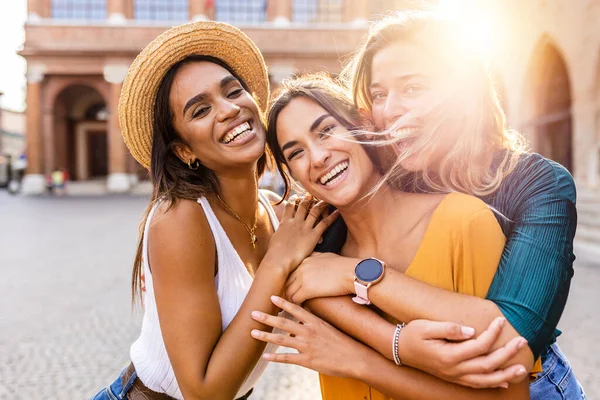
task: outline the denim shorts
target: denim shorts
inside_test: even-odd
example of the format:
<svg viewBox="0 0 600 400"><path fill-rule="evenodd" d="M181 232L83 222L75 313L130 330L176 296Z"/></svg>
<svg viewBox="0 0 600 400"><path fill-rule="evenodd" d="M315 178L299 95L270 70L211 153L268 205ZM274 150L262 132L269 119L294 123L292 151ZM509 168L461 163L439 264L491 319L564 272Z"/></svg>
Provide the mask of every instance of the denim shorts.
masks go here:
<svg viewBox="0 0 600 400"><path fill-rule="evenodd" d="M91 400L123 400L127 398L127 394L132 387L137 377L137 373L133 372L132 376L127 381L124 386L122 380L126 370L125 368L119 375L119 377L109 386L103 389L94 396Z"/></svg>
<svg viewBox="0 0 600 400"><path fill-rule="evenodd" d="M109 386L103 389L90 399L93 400L127 400L127 395L134 385L137 378L137 373L134 369L132 374L123 385L123 378L128 368L125 368L119 375L119 377ZM250 389L245 395L235 400L248 400L254 389ZM168 397L162 393L161 396Z"/></svg>
<svg viewBox="0 0 600 400"><path fill-rule="evenodd" d="M569 362L556 343L554 343L546 349L542 355L543 372L539 373L537 379L530 384L530 398L533 400L586 400L587 398L582 387L576 378Z"/></svg>

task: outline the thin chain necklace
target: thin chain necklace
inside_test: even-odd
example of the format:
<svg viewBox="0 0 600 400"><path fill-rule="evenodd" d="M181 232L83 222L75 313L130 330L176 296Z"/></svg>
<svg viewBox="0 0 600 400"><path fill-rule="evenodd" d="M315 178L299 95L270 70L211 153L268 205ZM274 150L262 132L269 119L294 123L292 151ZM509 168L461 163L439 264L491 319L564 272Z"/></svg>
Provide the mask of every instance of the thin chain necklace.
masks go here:
<svg viewBox="0 0 600 400"><path fill-rule="evenodd" d="M255 215L254 225L251 228L231 207L224 202L217 193L216 197L229 213L235 217L244 227L247 231L250 237L251 244L253 249L257 248L256 247L256 243L258 240L257 235L256 237L255 232L257 225L257 219Z"/></svg>

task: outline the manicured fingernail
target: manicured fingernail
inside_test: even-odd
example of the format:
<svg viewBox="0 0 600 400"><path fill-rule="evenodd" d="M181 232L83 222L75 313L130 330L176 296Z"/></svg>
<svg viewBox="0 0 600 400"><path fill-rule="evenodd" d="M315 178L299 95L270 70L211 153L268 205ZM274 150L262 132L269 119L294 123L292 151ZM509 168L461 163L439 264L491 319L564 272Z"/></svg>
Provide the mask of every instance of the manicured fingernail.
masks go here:
<svg viewBox="0 0 600 400"><path fill-rule="evenodd" d="M280 304L282 300L280 297L274 295L272 296L271 297L271 301L275 304Z"/></svg>
<svg viewBox="0 0 600 400"><path fill-rule="evenodd" d="M501 384L500 387L503 388L508 389L509 386L508 383L503 383L505 384Z"/></svg>
<svg viewBox="0 0 600 400"><path fill-rule="evenodd" d="M527 340L523 338L522 337L518 344L518 349L522 349L527 344Z"/></svg>
<svg viewBox="0 0 600 400"><path fill-rule="evenodd" d="M259 319L261 317L262 313L258 311L252 311L252 313L251 314L254 319Z"/></svg>
<svg viewBox="0 0 600 400"><path fill-rule="evenodd" d="M475 332L474 328L468 327L462 326L464 327L461 327L462 334L467 337L470 337L474 335L475 333Z"/></svg>
<svg viewBox="0 0 600 400"><path fill-rule="evenodd" d="M260 334L258 330L255 329L251 331L251 336L255 337L255 338L259 337Z"/></svg>
<svg viewBox="0 0 600 400"><path fill-rule="evenodd" d="M506 321L506 319L502 317L500 319L499 317L499 321L498 323L500 327L503 327Z"/></svg>
<svg viewBox="0 0 600 400"><path fill-rule="evenodd" d="M523 368L519 368L517 371L517 375L522 376L526 374L528 372Z"/></svg>
<svg viewBox="0 0 600 400"><path fill-rule="evenodd" d="M274 356L270 353L264 353L263 356L264 359L267 360L271 360L273 357Z"/></svg>

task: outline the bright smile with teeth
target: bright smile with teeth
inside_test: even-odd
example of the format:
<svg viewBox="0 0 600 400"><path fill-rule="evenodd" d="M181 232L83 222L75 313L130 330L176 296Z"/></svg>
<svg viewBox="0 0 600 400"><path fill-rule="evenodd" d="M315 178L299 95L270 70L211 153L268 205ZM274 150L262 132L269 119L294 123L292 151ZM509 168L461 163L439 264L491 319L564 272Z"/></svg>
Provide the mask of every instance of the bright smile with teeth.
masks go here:
<svg viewBox="0 0 600 400"><path fill-rule="evenodd" d="M407 137L415 134L418 133L421 128L419 127L403 127L405 128L400 128L390 133L390 135L394 138L403 137Z"/></svg>
<svg viewBox="0 0 600 400"><path fill-rule="evenodd" d="M326 174L319 179L319 182L323 185L330 186L338 182L341 178L344 173L348 168L349 164L348 161L343 161Z"/></svg>
<svg viewBox="0 0 600 400"><path fill-rule="evenodd" d="M239 140L247 136L251 133L251 127L249 122L245 122L232 129L227 135L226 133L225 137L220 141L225 144L228 144L234 141Z"/></svg>

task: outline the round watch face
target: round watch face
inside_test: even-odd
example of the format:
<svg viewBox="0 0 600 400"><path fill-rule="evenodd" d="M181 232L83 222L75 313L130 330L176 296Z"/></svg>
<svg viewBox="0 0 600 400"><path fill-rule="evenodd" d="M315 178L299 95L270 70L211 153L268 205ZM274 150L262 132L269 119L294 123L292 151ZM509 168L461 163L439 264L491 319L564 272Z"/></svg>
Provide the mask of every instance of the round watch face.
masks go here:
<svg viewBox="0 0 600 400"><path fill-rule="evenodd" d="M383 273L383 268L382 264L378 260L372 259L366 259L358 263L355 269L355 274L357 278L361 281L369 283L374 281L378 279Z"/></svg>

